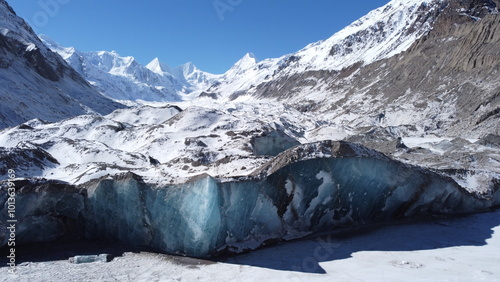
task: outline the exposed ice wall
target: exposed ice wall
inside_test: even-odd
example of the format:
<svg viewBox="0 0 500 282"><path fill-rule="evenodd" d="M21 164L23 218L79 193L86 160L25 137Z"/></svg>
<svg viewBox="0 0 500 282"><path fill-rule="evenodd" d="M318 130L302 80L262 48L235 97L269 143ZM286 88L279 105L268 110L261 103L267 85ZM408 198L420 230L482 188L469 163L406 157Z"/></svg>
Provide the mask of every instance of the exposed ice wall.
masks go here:
<svg viewBox="0 0 500 282"><path fill-rule="evenodd" d="M16 244L38 242L47 242L52 241L61 237L78 231L78 221L80 212L84 209L84 194L80 193L76 188L57 181L48 181L40 182L36 181L17 181L13 183L18 187L15 199L16 239ZM5 246L8 239L6 225L7 227L8 214L7 189L2 185L0 192L0 246Z"/></svg>
<svg viewBox="0 0 500 282"><path fill-rule="evenodd" d="M449 179L414 167L408 167L396 162L371 158L321 158L295 162L280 169L264 179L220 183L208 175L186 184L163 187L152 187L131 176L121 180L104 180L89 190L86 220L95 228L86 228L87 236L94 237L117 238L126 242L149 246L169 253L203 257L224 251L238 252L259 247L268 240L293 239L315 232L327 231L340 226L353 225L423 214L456 213L466 213L487 209L493 203L470 194Z"/></svg>
<svg viewBox="0 0 500 282"><path fill-rule="evenodd" d="M58 194L46 185L51 194L30 191L21 195L19 201L23 216L21 237L28 241L40 241L61 235L58 228L45 229L34 234L32 226L42 226L47 214L60 215L78 220L80 231L88 238L101 238L118 239L132 245L148 246L167 253L201 257L253 249L276 240L299 238L312 233L331 230L337 227L369 223L416 215L478 212L500 204L500 192L486 197L469 193L451 179L418 167L409 166L389 159L383 155L360 146L343 142L324 142L311 145L299 146L284 152L250 178L221 182L207 175L202 176L187 183L160 187L144 183L139 177L131 173L92 181L79 187L80 191L68 189ZM75 196L85 194L84 204ZM36 238L37 234L47 237Z"/></svg>
<svg viewBox="0 0 500 282"><path fill-rule="evenodd" d="M253 153L258 156L263 155L268 155L275 156L284 151L292 147L301 144L297 140L287 135L284 132L277 130L265 133L261 136L253 138L252 141Z"/></svg>

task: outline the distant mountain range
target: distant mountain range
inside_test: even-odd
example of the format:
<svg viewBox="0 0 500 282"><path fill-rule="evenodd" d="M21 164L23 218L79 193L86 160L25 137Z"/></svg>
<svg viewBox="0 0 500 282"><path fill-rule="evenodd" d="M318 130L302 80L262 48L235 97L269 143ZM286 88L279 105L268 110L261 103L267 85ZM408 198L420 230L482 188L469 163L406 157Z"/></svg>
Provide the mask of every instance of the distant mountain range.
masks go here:
<svg viewBox="0 0 500 282"><path fill-rule="evenodd" d="M477 137L489 133L499 133L498 122L500 82L497 74L499 49L494 47L498 42L496 37L488 37L497 31L498 13L495 1L412 0L408 1L394 0L384 6L371 12L326 40L313 43L295 53L276 58L259 61L249 52L224 74L218 75L203 72L190 63L172 68L156 59L144 67L131 57L121 57L114 52L80 52L73 48L65 48L46 37L40 37L52 50L58 53L91 84L107 97L119 100L170 101L192 100L198 97L207 97L220 100L251 99L279 100L287 103L302 111L315 111L329 116L337 122L355 127L376 125L389 126L413 125L420 132L455 135L467 132L468 136ZM486 15L492 15L483 20Z"/></svg>
<svg viewBox="0 0 500 282"><path fill-rule="evenodd" d="M118 100L169 101L178 101L195 98L204 89L216 82L220 76L204 72L189 63L173 68L161 62L156 58L145 66L141 65L132 57L121 57L115 52L100 51L96 52L81 52L72 47L68 48L61 46L46 36L40 35L45 44L60 55L91 84L97 87L102 94L110 98Z"/></svg>
<svg viewBox="0 0 500 282"><path fill-rule="evenodd" d="M104 51L96 52L81 52L72 47L63 47L44 35L40 36L51 50L58 53L76 70L106 96L121 100L171 101L195 98L203 92L214 98L225 98L253 94L256 86L300 73L323 70L338 71L361 63L366 65L379 60L391 57L406 50L418 39L430 31L437 16L441 1L435 1L434 5L419 0L393 1L387 5L370 13L326 40L310 44L298 52L277 58L266 59L260 62L249 52L224 74L220 75L210 74L199 70L190 63L172 68L156 59L144 67L132 57L121 57L117 53Z"/></svg>

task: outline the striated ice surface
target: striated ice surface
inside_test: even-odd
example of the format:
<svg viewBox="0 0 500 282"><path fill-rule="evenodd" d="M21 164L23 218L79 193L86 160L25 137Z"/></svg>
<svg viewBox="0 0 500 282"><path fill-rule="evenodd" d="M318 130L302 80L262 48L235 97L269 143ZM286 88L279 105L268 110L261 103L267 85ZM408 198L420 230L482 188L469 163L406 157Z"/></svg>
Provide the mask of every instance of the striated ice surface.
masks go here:
<svg viewBox="0 0 500 282"><path fill-rule="evenodd" d="M468 213L486 210L500 204L500 193L497 186L488 195L471 193L457 184L453 179L419 167L406 165L390 159L382 154L359 145L343 142L326 141L318 143L297 146L278 155L248 177L222 181L206 175L201 175L183 184L167 185L155 185L144 182L141 177L131 173L97 179L76 187L55 183L31 183L18 190L19 243L48 241L64 235L73 234L90 238L117 239L132 245L151 247L165 253L202 257L252 250L264 245L282 240L297 239L313 233L329 231L339 227L365 224L411 216L438 214ZM2 209L6 209L6 192L1 190ZM0 242L6 245L7 235L0 233ZM8 213L0 210L1 217ZM8 219L1 218L2 225Z"/></svg>

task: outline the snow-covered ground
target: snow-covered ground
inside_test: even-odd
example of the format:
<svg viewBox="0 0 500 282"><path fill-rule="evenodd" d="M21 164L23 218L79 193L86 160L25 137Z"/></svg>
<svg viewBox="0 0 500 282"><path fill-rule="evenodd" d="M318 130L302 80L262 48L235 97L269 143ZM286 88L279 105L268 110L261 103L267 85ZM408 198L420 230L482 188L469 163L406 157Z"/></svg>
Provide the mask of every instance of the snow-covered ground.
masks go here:
<svg viewBox="0 0 500 282"><path fill-rule="evenodd" d="M51 253L25 250L26 255L29 259L18 258L21 262L18 266L16 275L6 275L7 267L0 267L0 281L500 281L500 211L453 218L435 218L431 220L419 220L391 225L365 228L298 241L285 243L246 254L222 259L218 261L209 261L144 252L133 252L123 251L115 259L108 263L72 264L65 258L79 253L71 250L71 246L66 247L46 246L45 250L55 250ZM102 253L102 249L94 248L85 252L98 254Z"/></svg>
<svg viewBox="0 0 500 282"><path fill-rule="evenodd" d="M272 101L258 102L223 102L207 98L177 103L145 103L150 105L118 110L106 116L88 115L80 116L53 123L46 123L35 119L24 124L29 127L14 127L0 130L0 146L5 148L4 154L18 155L21 149L44 151L58 162L38 166L32 161L16 161L15 169L19 177L39 177L66 181L72 184L80 184L105 175L131 171L144 177L149 183L161 183L172 180L180 183L191 177L206 173L214 177L230 177L248 175L269 160L269 154L259 154L259 147L273 147L272 142L266 145L255 143L256 138L266 136L278 143L291 139L290 144L280 149L282 151L299 143L304 144L326 140L342 140L357 134L365 134L366 129L355 129L328 115L315 115L311 113L302 113L292 107ZM428 151L416 154L399 151L394 154L395 147L387 151L370 144L364 145L381 151L407 163L437 169L454 169L461 168L500 173L497 168L500 154L498 148L479 145L477 138L455 142L451 137L418 134L401 126L378 130L389 135L376 138L391 138L402 137L402 141L410 148L422 148ZM487 190L489 184L481 188L475 182L460 182L471 190ZM6 161L0 161L0 169L8 169ZM278 132L287 138L272 137ZM348 140L363 143L362 140Z"/></svg>

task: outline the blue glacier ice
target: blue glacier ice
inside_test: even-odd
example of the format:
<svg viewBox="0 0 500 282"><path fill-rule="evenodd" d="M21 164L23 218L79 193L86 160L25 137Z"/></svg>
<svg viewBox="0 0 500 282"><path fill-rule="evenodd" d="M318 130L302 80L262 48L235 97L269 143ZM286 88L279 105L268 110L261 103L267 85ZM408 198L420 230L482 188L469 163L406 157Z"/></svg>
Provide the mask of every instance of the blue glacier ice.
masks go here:
<svg viewBox="0 0 500 282"><path fill-rule="evenodd" d="M81 191L70 185L54 181L47 181L34 180L30 181L14 181L17 188L15 200L16 240L16 244L24 243L48 242L59 238L69 233L69 229L77 229L77 222L80 213L84 208L84 196ZM8 199L7 189L3 189L3 184L0 193L0 247L7 244L8 236L6 227L9 225L7 198Z"/></svg>
<svg viewBox="0 0 500 282"><path fill-rule="evenodd" d="M271 130L273 131L261 133L261 136L254 137L251 141L254 155L268 155L275 156L284 151L300 144L297 140L289 136L280 130Z"/></svg>
<svg viewBox="0 0 500 282"><path fill-rule="evenodd" d="M44 222L43 215L60 219L59 223L68 230L67 222L73 222L78 234L87 238L117 239L133 245L150 247L166 253L202 257L208 257L226 253L236 253L254 249L274 242L299 238L315 233L329 231L339 227L365 224L418 215L466 213L484 211L500 204L500 194L498 185L494 185L490 194L472 193L460 186L452 179L430 170L397 162L380 153L355 144L340 142L327 141L297 146L280 154L249 176L222 181L207 175L202 175L182 184L162 186L146 183L137 175L130 173L94 180L77 187L54 187L50 185L39 185L20 193L18 201L22 216L22 239L26 242L61 236L61 229L56 227L47 228L35 234L31 227Z"/></svg>

